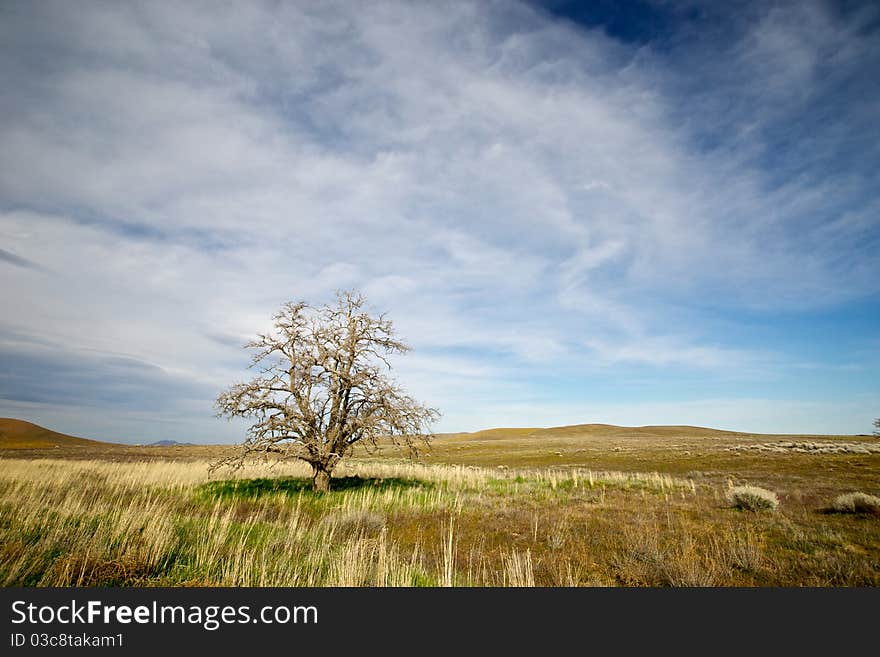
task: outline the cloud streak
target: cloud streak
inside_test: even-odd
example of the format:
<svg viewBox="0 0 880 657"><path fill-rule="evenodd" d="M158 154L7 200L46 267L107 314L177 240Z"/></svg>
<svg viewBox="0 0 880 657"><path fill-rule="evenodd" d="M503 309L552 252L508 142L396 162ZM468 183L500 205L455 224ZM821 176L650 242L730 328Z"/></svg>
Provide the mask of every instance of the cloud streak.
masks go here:
<svg viewBox="0 0 880 657"><path fill-rule="evenodd" d="M17 267L21 267L27 269L33 269L38 270L42 268L35 263L25 258L23 258L3 249L0 249L0 261Z"/></svg>

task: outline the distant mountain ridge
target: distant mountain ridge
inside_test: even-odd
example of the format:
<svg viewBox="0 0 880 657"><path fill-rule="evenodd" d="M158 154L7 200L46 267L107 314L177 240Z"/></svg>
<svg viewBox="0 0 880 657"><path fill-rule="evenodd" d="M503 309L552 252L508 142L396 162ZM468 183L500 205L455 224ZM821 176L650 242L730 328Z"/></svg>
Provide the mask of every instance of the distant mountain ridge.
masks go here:
<svg viewBox="0 0 880 657"><path fill-rule="evenodd" d="M448 439L474 441L551 437L604 436L622 436L629 435L652 436L667 436L671 435L688 436L721 436L746 435L746 432L739 432L700 427L679 425L653 425L632 427L604 424L581 424L544 428L494 428L473 432L450 433L443 436Z"/></svg>
<svg viewBox="0 0 880 657"><path fill-rule="evenodd" d="M145 444L145 446L190 446L195 445L195 443L174 441L174 440L164 439Z"/></svg>

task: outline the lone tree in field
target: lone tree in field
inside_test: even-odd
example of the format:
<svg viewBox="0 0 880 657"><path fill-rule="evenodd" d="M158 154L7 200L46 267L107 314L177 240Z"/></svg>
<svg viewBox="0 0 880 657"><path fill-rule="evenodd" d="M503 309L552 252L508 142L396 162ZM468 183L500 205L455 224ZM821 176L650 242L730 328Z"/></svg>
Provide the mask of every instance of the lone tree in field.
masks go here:
<svg viewBox="0 0 880 657"><path fill-rule="evenodd" d="M874 433L875 436L880 436L880 418L878 418L874 420L874 425L875 429L873 433Z"/></svg>
<svg viewBox="0 0 880 657"><path fill-rule="evenodd" d="M329 491L333 468L358 442L375 448L380 438L386 438L396 445L406 447L415 456L417 441L430 439L429 425L440 416L436 410L421 405L401 390L386 373L391 369L387 356L407 352L409 347L395 338L392 323L382 315L376 317L366 313L364 297L354 292L338 292L335 305L312 307L304 302L286 303L274 317L274 331L260 335L245 346L256 350L251 367L260 366L261 374L247 383L237 383L217 397L218 416L252 418L256 420L238 454L214 463L212 469L224 466L241 467L249 456L276 456L282 459L300 459L310 464L313 470L314 491Z"/></svg>

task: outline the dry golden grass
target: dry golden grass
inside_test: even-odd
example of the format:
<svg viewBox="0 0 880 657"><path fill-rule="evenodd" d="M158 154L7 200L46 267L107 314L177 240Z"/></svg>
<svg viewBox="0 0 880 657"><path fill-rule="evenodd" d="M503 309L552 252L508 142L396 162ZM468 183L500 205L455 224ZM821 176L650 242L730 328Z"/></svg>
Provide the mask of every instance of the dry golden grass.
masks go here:
<svg viewBox="0 0 880 657"><path fill-rule="evenodd" d="M874 586L880 583L880 525L875 516L822 513L840 491L853 489L846 477L813 476L813 488L800 488L801 463L779 462L773 489L781 494L775 514L749 514L730 508L726 498L733 475L692 477L655 472L628 472L577 467L489 467L358 459L341 464L330 494L314 494L308 489L308 467L294 464L253 466L233 474L208 475L208 460L119 460L3 459L0 471L0 583L5 586L185 585L258 586L760 586ZM848 458L836 455L809 457L815 459Z"/></svg>

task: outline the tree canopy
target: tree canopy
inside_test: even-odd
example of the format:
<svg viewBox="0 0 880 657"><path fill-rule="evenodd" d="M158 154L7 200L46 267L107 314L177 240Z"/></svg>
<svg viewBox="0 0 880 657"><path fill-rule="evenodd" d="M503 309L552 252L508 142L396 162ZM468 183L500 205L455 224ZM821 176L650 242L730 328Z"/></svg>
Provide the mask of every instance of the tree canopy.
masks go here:
<svg viewBox="0 0 880 657"><path fill-rule="evenodd" d="M374 316L367 311L364 297L357 292L337 292L335 303L314 307L302 301L285 303L274 317L274 330L259 335L245 346L254 350L251 367L260 367L260 374L248 382L234 384L216 399L218 416L251 418L255 421L237 453L214 464L212 468L224 466L240 467L249 456L272 456L282 459L300 459L312 465L314 490L329 490L332 471L338 462L358 443L375 448L381 438L405 448L414 456L419 441L428 442L430 425L440 417L438 411L421 404L405 393L389 375L391 368L390 355L407 353L410 348L396 337L392 322L383 315Z"/></svg>

